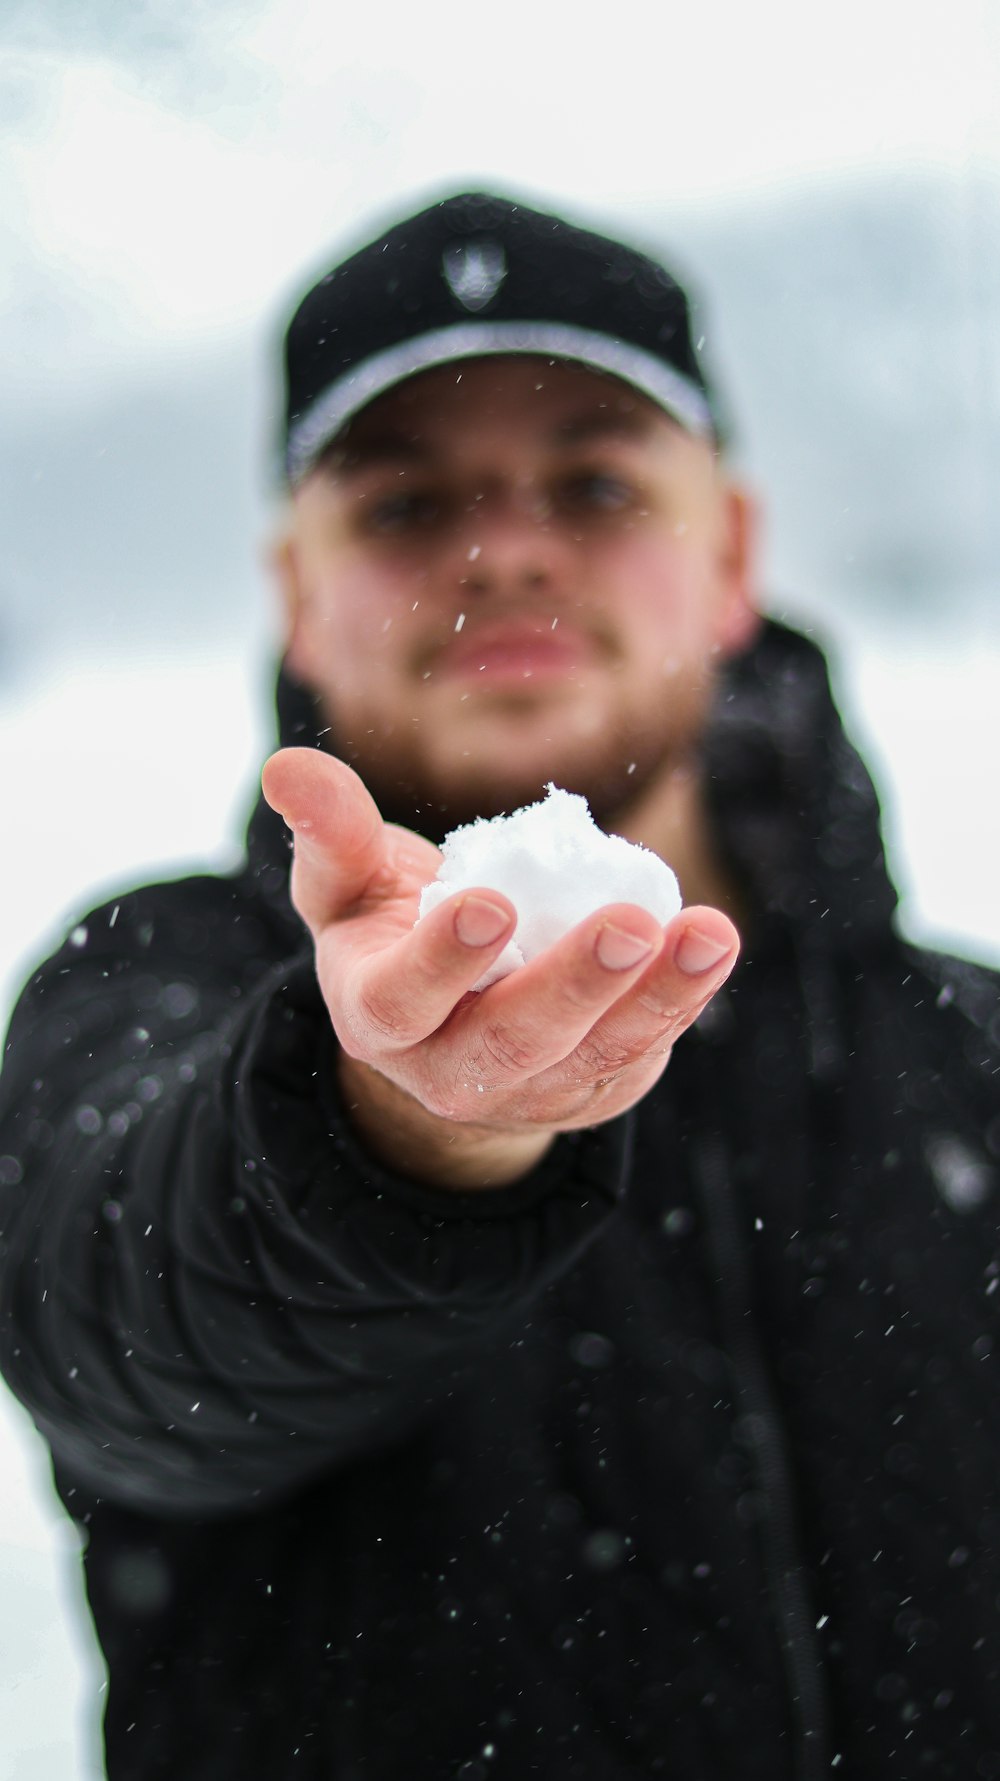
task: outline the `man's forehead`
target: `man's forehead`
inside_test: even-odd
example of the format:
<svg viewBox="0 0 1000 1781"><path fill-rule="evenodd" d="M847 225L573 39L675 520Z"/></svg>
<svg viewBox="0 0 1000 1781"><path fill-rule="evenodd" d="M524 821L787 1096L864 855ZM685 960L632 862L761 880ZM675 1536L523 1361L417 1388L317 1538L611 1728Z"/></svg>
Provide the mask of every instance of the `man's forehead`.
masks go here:
<svg viewBox="0 0 1000 1781"><path fill-rule="evenodd" d="M542 432L552 444L569 444L604 435L641 440L663 425L672 430L676 424L651 400L619 378L576 363L519 356L498 355L436 367L412 377L376 398L345 425L323 455L327 467L347 470L392 456L417 459L437 445L446 445L451 425L472 421L488 430L491 419L513 417Z"/></svg>

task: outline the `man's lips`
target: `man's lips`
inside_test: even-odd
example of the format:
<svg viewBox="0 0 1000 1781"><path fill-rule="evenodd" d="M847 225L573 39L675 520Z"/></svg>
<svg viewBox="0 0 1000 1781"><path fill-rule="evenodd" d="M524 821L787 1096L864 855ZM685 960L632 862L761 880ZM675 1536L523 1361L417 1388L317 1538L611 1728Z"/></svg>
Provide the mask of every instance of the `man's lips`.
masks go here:
<svg viewBox="0 0 1000 1781"><path fill-rule="evenodd" d="M559 676L594 659L594 643L572 625L540 630L535 626L510 626L478 627L467 636L460 633L437 653L433 667L434 676L474 677L479 681Z"/></svg>

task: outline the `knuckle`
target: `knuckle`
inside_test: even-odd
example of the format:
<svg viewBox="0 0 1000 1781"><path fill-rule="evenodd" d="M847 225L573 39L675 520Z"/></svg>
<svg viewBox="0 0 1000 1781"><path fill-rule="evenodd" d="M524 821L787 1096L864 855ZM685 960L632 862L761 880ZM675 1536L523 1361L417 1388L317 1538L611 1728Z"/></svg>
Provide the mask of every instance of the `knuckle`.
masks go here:
<svg viewBox="0 0 1000 1781"><path fill-rule="evenodd" d="M524 1075L531 1070L534 1060L532 1050L506 1024L490 1023L483 1026L477 1047L470 1057L470 1068L477 1079L490 1080L497 1076L506 1077Z"/></svg>
<svg viewBox="0 0 1000 1781"><path fill-rule="evenodd" d="M352 1013L351 1024L356 1034L363 1034L367 1039L391 1045L399 1042L403 1031L403 1014L401 1009L382 993L374 994L362 990L358 993Z"/></svg>
<svg viewBox="0 0 1000 1781"><path fill-rule="evenodd" d="M619 1073L631 1060L632 1054L625 1046L606 1035L597 1035L591 1032L582 1039L577 1048L577 1059L587 1074L600 1079Z"/></svg>

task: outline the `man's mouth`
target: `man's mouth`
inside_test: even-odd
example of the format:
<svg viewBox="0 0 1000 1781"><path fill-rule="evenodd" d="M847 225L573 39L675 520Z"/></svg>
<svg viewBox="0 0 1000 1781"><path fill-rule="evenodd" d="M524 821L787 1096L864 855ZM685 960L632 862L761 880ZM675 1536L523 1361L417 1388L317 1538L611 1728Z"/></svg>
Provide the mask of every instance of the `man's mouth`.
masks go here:
<svg viewBox="0 0 1000 1781"><path fill-rule="evenodd" d="M433 666L434 677L457 678L484 684L532 679L563 678L574 669L585 666L594 659L594 643L575 626L558 623L543 629L536 624L480 624L466 636L461 631L437 653Z"/></svg>

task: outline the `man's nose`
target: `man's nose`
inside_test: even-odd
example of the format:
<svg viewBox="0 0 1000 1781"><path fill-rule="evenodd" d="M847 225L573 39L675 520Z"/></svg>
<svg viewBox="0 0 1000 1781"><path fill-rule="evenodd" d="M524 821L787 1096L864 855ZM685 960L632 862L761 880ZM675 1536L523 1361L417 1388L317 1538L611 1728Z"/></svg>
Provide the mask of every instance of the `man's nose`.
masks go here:
<svg viewBox="0 0 1000 1781"><path fill-rule="evenodd" d="M497 494L481 496L469 509L466 524L461 528L456 554L456 568L459 584L473 593L500 593L532 587L557 587L569 570L573 543L561 534L549 499L536 488L525 486Z"/></svg>

